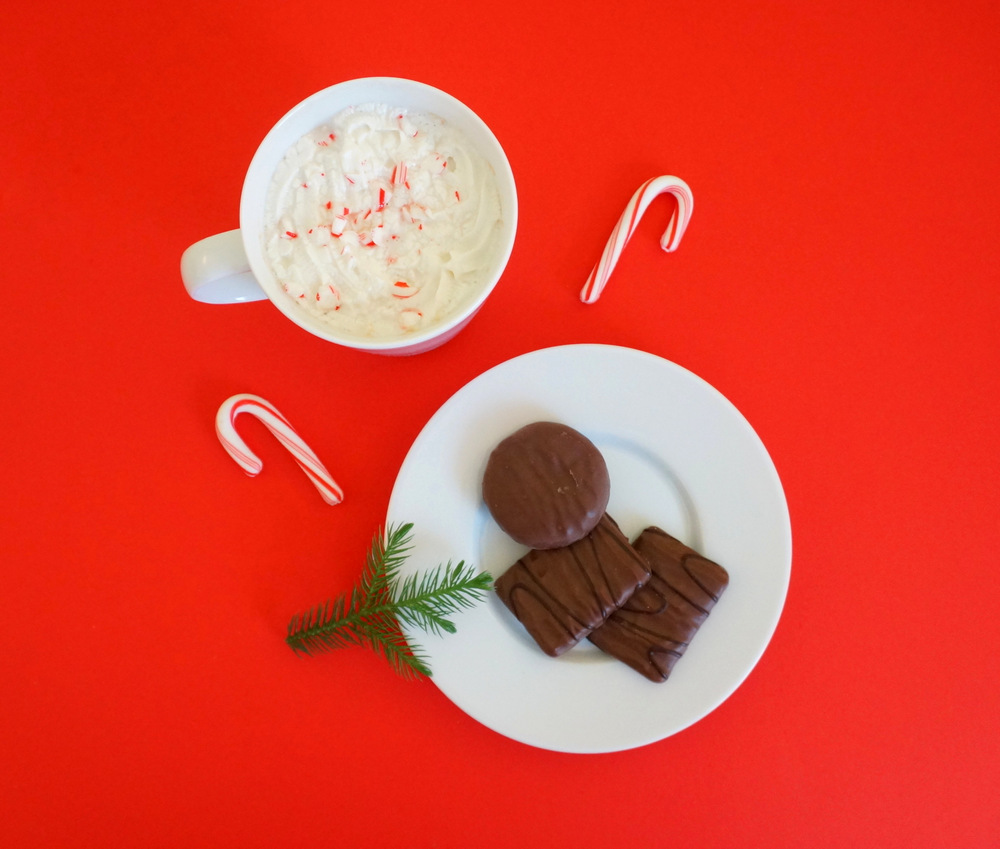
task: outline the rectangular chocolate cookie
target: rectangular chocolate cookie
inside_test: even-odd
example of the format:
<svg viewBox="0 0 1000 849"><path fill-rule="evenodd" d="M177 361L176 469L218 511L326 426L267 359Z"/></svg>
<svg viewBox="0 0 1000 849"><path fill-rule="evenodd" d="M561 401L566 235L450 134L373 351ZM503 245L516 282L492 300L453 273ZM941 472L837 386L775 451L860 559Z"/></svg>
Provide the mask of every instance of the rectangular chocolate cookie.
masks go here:
<svg viewBox="0 0 1000 849"><path fill-rule="evenodd" d="M728 584L729 576L724 568L706 558L657 527L650 527L643 531L632 546L649 562L651 578L624 603L604 624L589 635L590 641L602 650L627 664L654 682L665 681Z"/></svg>
<svg viewBox="0 0 1000 849"><path fill-rule="evenodd" d="M567 547L531 551L513 565L496 580L495 589L499 597L526 629L545 653L556 657L574 646L624 603L649 576L649 568L644 560L632 547L613 519L605 514L591 533Z"/></svg>

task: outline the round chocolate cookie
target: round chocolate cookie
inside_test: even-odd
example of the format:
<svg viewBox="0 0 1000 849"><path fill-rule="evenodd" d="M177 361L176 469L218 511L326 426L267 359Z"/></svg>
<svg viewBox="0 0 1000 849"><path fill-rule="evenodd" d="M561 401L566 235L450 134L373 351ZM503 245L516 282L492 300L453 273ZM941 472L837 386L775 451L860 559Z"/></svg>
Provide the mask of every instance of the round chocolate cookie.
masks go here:
<svg viewBox="0 0 1000 849"><path fill-rule="evenodd" d="M610 493L610 479L604 458L592 442L573 428L555 422L535 422L520 429L499 443L489 457L483 479L483 494L486 505L499 526L515 540L534 549L551 549L570 545L588 534L598 523L606 509Z"/></svg>

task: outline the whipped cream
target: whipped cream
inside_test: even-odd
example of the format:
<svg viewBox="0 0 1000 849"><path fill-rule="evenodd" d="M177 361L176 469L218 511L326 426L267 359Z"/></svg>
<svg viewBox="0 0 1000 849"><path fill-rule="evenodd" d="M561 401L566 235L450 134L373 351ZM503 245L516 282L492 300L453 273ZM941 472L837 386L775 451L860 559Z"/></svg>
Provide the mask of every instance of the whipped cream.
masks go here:
<svg viewBox="0 0 1000 849"><path fill-rule="evenodd" d="M272 271L290 297L333 329L351 336L393 339L418 331L461 310L474 297L497 260L502 205L493 168L462 132L437 116L381 104L366 104L346 109L293 144L275 173L268 192L265 252Z"/></svg>

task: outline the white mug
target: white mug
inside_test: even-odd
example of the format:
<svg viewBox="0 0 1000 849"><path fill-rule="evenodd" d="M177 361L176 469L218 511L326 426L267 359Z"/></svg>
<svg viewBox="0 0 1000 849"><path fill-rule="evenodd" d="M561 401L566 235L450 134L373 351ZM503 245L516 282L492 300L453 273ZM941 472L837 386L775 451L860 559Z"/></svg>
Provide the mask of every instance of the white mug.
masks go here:
<svg viewBox="0 0 1000 849"><path fill-rule="evenodd" d="M513 173L504 151L488 126L469 108L450 95L429 85L400 78L376 77L343 82L317 92L290 110L267 134L252 159L242 189L238 230L221 233L197 242L185 251L181 260L181 277L192 299L213 304L248 302L268 298L291 321L317 336L343 346L385 354L415 354L435 348L452 338L471 320L497 284L512 252L517 222L517 198ZM272 176L287 152L298 139L351 105L381 103L436 115L465 134L493 169L500 195L501 221L494 264L483 269L477 294L458 311L411 335L388 340L365 339L341 334L293 302L271 270L265 256L266 201Z"/></svg>

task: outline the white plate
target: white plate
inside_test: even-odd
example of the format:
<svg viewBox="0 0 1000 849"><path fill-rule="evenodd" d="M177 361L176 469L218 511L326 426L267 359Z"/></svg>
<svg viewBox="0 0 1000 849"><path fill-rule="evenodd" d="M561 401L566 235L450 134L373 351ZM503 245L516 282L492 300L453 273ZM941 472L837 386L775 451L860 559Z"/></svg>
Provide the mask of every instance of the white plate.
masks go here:
<svg viewBox="0 0 1000 849"><path fill-rule="evenodd" d="M584 642L556 660L542 653L493 592L482 605L456 615L457 634L438 638L418 631L409 635L428 653L435 685L464 712L497 732L530 745L563 752L592 753L625 750L666 738L704 717L734 692L759 660L777 625L790 579L791 537L788 511L780 481L766 449L743 416L718 391L682 367L648 353L605 345L573 345L540 350L512 359L476 377L442 406L417 437L401 468L388 506L388 523L414 522L413 549L403 572L421 571L462 559L498 576L527 550L501 532L481 500L481 479L490 450L505 436L535 420L560 420L587 435L604 454L612 482L608 511L631 539L649 524L658 525L729 570L730 585L665 683L654 683Z"/></svg>

